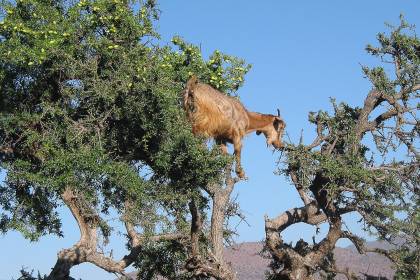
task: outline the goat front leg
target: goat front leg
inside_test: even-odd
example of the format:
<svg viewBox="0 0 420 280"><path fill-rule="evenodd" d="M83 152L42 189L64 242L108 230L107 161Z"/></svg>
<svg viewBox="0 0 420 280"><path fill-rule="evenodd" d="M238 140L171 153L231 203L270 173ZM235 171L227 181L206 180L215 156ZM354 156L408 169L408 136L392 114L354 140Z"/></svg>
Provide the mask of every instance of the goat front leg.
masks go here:
<svg viewBox="0 0 420 280"><path fill-rule="evenodd" d="M243 179L244 177L245 179L245 174L241 166L241 152L242 144L240 139L234 139L233 143L234 147L234 153L236 161L235 171L239 178Z"/></svg>

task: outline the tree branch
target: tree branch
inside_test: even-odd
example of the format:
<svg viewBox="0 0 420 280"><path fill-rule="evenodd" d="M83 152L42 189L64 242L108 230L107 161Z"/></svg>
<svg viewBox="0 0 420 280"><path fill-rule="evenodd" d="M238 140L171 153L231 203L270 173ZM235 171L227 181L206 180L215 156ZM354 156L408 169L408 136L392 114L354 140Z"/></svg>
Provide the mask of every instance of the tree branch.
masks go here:
<svg viewBox="0 0 420 280"><path fill-rule="evenodd" d="M295 187L299 194L301 198L305 205L307 205L314 201L309 197L305 191L303 186L299 183L299 181L295 172L291 171L290 173L290 177L295 186Z"/></svg>
<svg viewBox="0 0 420 280"><path fill-rule="evenodd" d="M364 240L351 233L347 231L343 231L342 234L341 238L346 238L350 240L355 246L359 254L365 254Z"/></svg>
<svg viewBox="0 0 420 280"><path fill-rule="evenodd" d="M327 216L319 209L316 203L314 201L302 207L298 208L293 208L286 211L274 219L270 219L266 218L265 225L266 230L269 230L278 232L282 231L291 225L296 223L303 222L312 225L317 225L327 220Z"/></svg>
<svg viewBox="0 0 420 280"><path fill-rule="evenodd" d="M308 151L318 146L324 141L327 139L328 139L329 135L323 135L322 130L322 123L319 121L318 120L316 129L317 135L317 136L314 140L310 145L306 147Z"/></svg>
<svg viewBox="0 0 420 280"><path fill-rule="evenodd" d="M330 227L326 237L313 248L313 250L305 256L306 261L314 266L315 266L321 262L324 257L329 253L327 252L332 252L335 247L336 242L341 238L342 232L341 228L342 224L341 217L330 217L329 220Z"/></svg>
<svg viewBox="0 0 420 280"><path fill-rule="evenodd" d="M416 84L409 88L404 90L402 89L400 92L401 95L406 95L406 94L420 90L420 84Z"/></svg>
<svg viewBox="0 0 420 280"><path fill-rule="evenodd" d="M328 268L324 267L323 269L326 271L338 274L342 274L343 275L349 280L356 280L358 279L356 275L354 273L350 272L349 268L343 269L338 269L335 264L332 268Z"/></svg>
<svg viewBox="0 0 420 280"><path fill-rule="evenodd" d="M236 274L232 271L230 266L224 261L224 248L223 244L224 236L223 237L224 230L223 228L226 214L226 210L230 197L235 185L240 179L236 177L232 177L231 172L231 166L228 165L225 169L224 176L224 185L215 183L205 187L205 191L211 196L213 204L211 217L210 232L211 250L204 253L199 251L199 238L201 233L202 223L202 219L200 213L194 200L191 201L189 205L192 219L191 224L191 255L185 267L195 275L200 276L213 277L220 280L232 280L236 279Z"/></svg>
<svg viewBox="0 0 420 280"><path fill-rule="evenodd" d="M149 236L141 236L136 233L133 224L126 219L125 226L130 240L131 246L130 253L126 255L119 261L114 260L97 251L97 226L99 221L99 217L91 207L85 205L83 198L75 193L69 186L63 191L62 198L64 202L69 208L77 222L81 233L80 239L73 247L60 251L58 255L58 259L53 269L48 278L52 280L67 280L69 276L71 268L75 265L85 262L89 262L111 273L116 273L124 275L124 270L136 260L142 248L142 244L145 240L154 242L185 239L187 235L179 233L172 233Z"/></svg>
<svg viewBox="0 0 420 280"><path fill-rule="evenodd" d="M357 139L360 139L365 131L365 127L367 126L368 122L368 118L371 112L384 100L382 97L382 93L379 91L375 90L371 90L366 98L365 97L364 105L360 113L356 127L355 131Z"/></svg>
<svg viewBox="0 0 420 280"><path fill-rule="evenodd" d="M198 257L199 255L199 238L201 230L202 224L201 214L200 213L197 207L194 199L189 203L189 207L191 214L192 218L191 223L191 253L193 257Z"/></svg>
<svg viewBox="0 0 420 280"><path fill-rule="evenodd" d="M389 251L384 249L378 248L366 248L364 240L351 233L347 231L343 231L342 238L346 238L350 240L355 246L359 254L373 253L377 253L386 256L389 260L394 261Z"/></svg>

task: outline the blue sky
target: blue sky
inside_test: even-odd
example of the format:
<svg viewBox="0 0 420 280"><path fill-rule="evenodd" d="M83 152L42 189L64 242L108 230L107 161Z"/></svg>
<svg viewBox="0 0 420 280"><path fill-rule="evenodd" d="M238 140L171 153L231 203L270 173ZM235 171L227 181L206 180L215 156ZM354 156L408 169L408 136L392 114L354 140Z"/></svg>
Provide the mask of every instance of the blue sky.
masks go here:
<svg viewBox="0 0 420 280"><path fill-rule="evenodd" d="M293 141L297 142L303 129L305 142L310 142L314 136L314 129L307 122L307 112L330 108L329 97L360 106L371 86L363 76L360 65L378 65L379 61L367 55L364 49L367 43L375 43L376 34L387 30L383 22L398 23L398 14L403 13L409 22L420 27L420 0L393 1L387 0L361 1L243 1L233 0L193 1L159 1L162 12L161 19L157 25L163 40L169 42L173 35L179 35L188 41L200 45L205 55L216 49L243 58L254 66L246 77L245 85L239 92L243 103L249 110L273 114L279 107L287 124L288 137ZM264 214L273 217L289 208L301 205L300 199L285 177L274 175L279 154L266 149L264 137L253 134L245 138L242 161L248 180L237 185L238 200L249 224L242 223L238 227L239 235L236 242L264 240ZM67 210L63 209L63 225L65 238L59 239L51 236L43 237L39 243L30 243L14 232L0 237L0 280L11 279L23 265L45 273L54 265L57 252L63 248L70 247L78 238L77 227ZM84 279L114 279L116 277L87 264L72 269L72 276ZM297 225L285 232L286 240L296 240L302 237L309 239L314 235L315 229L309 226ZM115 256L122 256L124 252L121 237L117 235L111 241ZM348 227L360 233L355 215L348 215L346 219ZM345 246L347 242L341 240L340 245ZM326 231L323 226L321 233Z"/></svg>

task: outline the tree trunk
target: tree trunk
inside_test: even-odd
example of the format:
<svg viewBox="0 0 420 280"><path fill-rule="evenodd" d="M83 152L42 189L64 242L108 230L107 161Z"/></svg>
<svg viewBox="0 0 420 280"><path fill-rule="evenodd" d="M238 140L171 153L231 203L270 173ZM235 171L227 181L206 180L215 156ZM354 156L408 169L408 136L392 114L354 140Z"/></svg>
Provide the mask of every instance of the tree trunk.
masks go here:
<svg viewBox="0 0 420 280"><path fill-rule="evenodd" d="M290 280L311 280L315 279L310 275L310 273L306 267L300 266L299 267L295 267L290 274L289 277Z"/></svg>
<svg viewBox="0 0 420 280"><path fill-rule="evenodd" d="M223 251L224 253L223 238L223 227L225 215L225 209L228 197L223 193L217 192L213 198L213 205L211 221L211 239L212 243L213 253L217 260L218 260L222 263L224 262L224 258Z"/></svg>
<svg viewBox="0 0 420 280"><path fill-rule="evenodd" d="M65 280L74 279L70 277L70 271L72 267L81 263L80 260L80 250L78 250L74 247L69 249L64 249L58 253L58 258L56 263L53 269L47 279L50 280Z"/></svg>

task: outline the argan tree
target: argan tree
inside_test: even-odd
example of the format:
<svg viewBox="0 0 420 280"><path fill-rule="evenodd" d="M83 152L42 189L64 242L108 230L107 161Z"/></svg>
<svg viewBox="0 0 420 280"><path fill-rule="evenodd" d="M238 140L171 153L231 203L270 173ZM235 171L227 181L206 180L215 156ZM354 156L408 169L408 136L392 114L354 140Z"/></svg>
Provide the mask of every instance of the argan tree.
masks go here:
<svg viewBox="0 0 420 280"><path fill-rule="evenodd" d="M311 144L298 143L288 145L283 154L280 172L288 177L300 196L303 206L291 209L272 219L266 218L265 226L266 236L266 248L272 257L270 279L291 279L295 280L312 279L317 272L330 278L339 273L350 279L358 277L345 269L340 269L335 265L333 251L338 240L342 238L350 240L361 254L373 250L365 248L363 239L351 232L345 225L344 214L351 213L360 217L360 224L364 230L392 243L398 242L398 249L390 251L375 249L375 252L384 254L393 261L397 269L397 277L404 279L415 279L419 274L419 249L420 241L418 233L420 212L418 208L419 200L419 139L420 125L418 119L420 83L420 41L416 35L413 27L409 26L401 16L401 24L397 27L388 26L392 29L389 34L380 33L377 37L379 42L378 46L366 46L367 52L377 57L384 63L385 67L363 68L363 72L373 85L361 107L352 107L344 103L338 104L332 99L333 112L321 111L309 114L309 121L315 125L317 135ZM329 224L328 232L319 242L299 240L295 245L284 243L281 232L298 223L312 225Z"/></svg>
<svg viewBox="0 0 420 280"><path fill-rule="evenodd" d="M236 179L232 178L229 171L231 159L220 154L218 149L208 149L202 140L193 136L180 103L180 94L187 79L194 73L202 80L229 94L233 93L243 84L243 76L250 68L243 61L216 51L205 61L198 48L175 36L172 47L161 43L153 25L159 14L155 1L99 0L83 0L79 2L63 0L7 0L0 3L0 168L6 171L6 180L0 186L0 230L4 233L13 230L21 232L25 238L35 242L43 235L63 236L59 207L68 207L80 229L80 240L70 248L61 251L48 279L69 279L71 267L87 261L109 272L124 275L127 267L133 264L139 269L139 279L151 279L160 274L171 279L184 279L213 277L230 280L234 276L224 261L222 252L226 226L225 217L229 209L229 197ZM117 261L102 249L114 230L108 223L114 218L116 213L126 234L129 253Z"/></svg>

